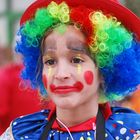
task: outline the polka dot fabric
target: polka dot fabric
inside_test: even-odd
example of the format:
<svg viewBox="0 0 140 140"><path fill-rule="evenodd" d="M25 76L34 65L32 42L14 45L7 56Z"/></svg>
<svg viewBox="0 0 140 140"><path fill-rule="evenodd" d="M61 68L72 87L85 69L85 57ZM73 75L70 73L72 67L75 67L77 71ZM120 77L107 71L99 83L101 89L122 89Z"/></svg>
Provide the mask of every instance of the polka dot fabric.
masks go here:
<svg viewBox="0 0 140 140"><path fill-rule="evenodd" d="M105 134L106 140L139 140L140 134L140 115L130 110L125 108L115 107L116 108L112 108L112 113L106 121L106 125L105 123L106 128L106 132ZM49 115L49 110L43 110L43 111L33 114L23 117L21 117L17 119L14 121L13 122L11 127L12 127L13 136L15 140L20 140L24 139L31 140L39 140L45 126L48 122L48 119L45 117ZM74 140L95 140L95 136L96 130L92 128L92 129L89 130L88 128L82 131L77 131L73 132L71 131L72 137L73 135ZM49 133L49 137L45 140L69 140L71 139L69 134L67 131L63 131L58 129L52 129Z"/></svg>

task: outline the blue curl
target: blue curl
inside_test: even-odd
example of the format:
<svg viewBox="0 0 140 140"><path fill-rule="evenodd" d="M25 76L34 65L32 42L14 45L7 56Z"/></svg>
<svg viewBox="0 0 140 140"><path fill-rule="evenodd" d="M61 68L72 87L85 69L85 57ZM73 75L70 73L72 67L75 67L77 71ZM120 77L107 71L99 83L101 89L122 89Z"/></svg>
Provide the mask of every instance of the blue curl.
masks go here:
<svg viewBox="0 0 140 140"><path fill-rule="evenodd" d="M105 84L104 83L105 88L105 92L106 96L113 94L111 93L118 95L122 97L124 97L128 95L135 90L140 83L140 42L138 42L135 40L133 40L132 43L131 48L129 48L125 50L120 54L114 58L112 64L113 62L112 67L105 67L100 69L102 74L104 78Z"/></svg>
<svg viewBox="0 0 140 140"><path fill-rule="evenodd" d="M17 34L20 38L21 39L17 41L16 45L16 49L15 49L17 53L21 53L23 56L24 69L23 70L21 74L21 77L25 80L29 80L31 83L32 88L36 89L37 88L39 87L41 91L41 93L45 94L47 92L43 89L46 89L42 86L44 86L42 80L42 76L43 64L41 58L42 60L41 55L41 51L39 45L40 47L41 38L38 38L35 40L36 42L30 44L28 43L27 42L28 37L23 34L22 33L22 28L23 28L22 26Z"/></svg>

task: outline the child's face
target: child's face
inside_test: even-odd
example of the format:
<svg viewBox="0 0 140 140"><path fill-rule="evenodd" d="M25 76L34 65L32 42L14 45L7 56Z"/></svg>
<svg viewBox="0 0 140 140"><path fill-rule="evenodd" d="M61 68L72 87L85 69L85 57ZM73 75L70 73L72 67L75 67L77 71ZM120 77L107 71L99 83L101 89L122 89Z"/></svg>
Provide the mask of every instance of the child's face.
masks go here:
<svg viewBox="0 0 140 140"><path fill-rule="evenodd" d="M86 103L90 100L97 98L100 81L98 71L98 69L95 64L92 60L88 55L85 36L79 30L72 26L67 26L66 31L62 34L55 30L47 36L44 42L44 47L43 62L44 64L43 73L45 76L45 81L47 81L46 87L49 95L56 105L56 106L64 108L71 108L80 106L82 104Z"/></svg>

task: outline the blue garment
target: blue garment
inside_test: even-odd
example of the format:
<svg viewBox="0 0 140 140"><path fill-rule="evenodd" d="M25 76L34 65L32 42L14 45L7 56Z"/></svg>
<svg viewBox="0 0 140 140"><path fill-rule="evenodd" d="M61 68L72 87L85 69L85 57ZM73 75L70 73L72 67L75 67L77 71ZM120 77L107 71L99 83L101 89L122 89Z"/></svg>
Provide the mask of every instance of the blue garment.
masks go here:
<svg viewBox="0 0 140 140"><path fill-rule="evenodd" d="M106 132L105 137L106 135L106 140L132 140L134 137L135 136L140 134L140 115L129 109L118 107L114 107L110 110L112 110L112 115L106 121L106 125L105 123L106 128ZM20 140L24 139L31 140L39 140L42 133L48 121L46 118L48 117L50 111L48 110L43 110L43 111L19 118L12 122L12 129L13 135L15 140ZM72 136L73 136L74 140L95 140L94 135L95 137L95 130L86 130L82 132L71 132ZM65 132L53 129L51 130L50 130L48 138L45 139L47 140L71 140L69 133L65 131Z"/></svg>

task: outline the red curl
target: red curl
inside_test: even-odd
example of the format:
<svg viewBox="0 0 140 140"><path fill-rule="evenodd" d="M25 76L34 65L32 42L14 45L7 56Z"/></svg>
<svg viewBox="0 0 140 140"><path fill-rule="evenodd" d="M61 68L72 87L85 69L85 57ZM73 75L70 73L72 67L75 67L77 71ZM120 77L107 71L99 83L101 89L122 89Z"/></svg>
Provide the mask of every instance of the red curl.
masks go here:
<svg viewBox="0 0 140 140"><path fill-rule="evenodd" d="M72 21L80 25L82 29L82 30L85 34L87 37L87 43L89 44L91 41L91 37L93 33L93 26L89 18L90 13L94 10L90 9L89 9L84 6L78 6L80 7L73 8L71 11L70 16Z"/></svg>

